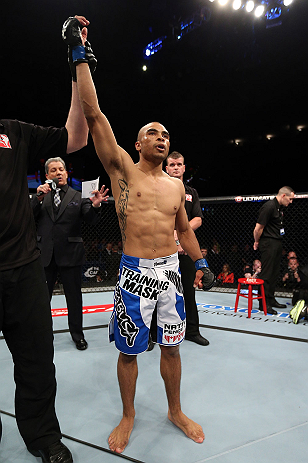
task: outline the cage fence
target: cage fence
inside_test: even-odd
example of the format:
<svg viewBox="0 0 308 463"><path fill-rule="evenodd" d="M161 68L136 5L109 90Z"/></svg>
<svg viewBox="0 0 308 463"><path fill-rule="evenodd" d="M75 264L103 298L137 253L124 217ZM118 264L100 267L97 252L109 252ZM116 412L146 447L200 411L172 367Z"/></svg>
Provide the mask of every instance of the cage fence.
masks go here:
<svg viewBox="0 0 308 463"><path fill-rule="evenodd" d="M274 195L254 195L250 196L234 196L211 198L200 198L201 205L204 217L200 228L195 231L201 249L217 279L215 284L211 291L236 292L238 278L244 277L249 272L258 272L258 268L260 257L259 251L253 251L253 232L258 216L258 211L264 202L274 197ZM114 200L102 203L101 220L94 226L83 223L82 233L86 253L86 257L82 272L82 292L113 290L116 283L122 250L121 235L115 210ZM291 251L295 254L299 268L304 268L308 263L308 244L307 240L308 218L308 193L296 194L295 200L284 212L284 221L285 235L283 239L283 248L279 278L276 285L276 296L291 296L293 291L299 284L292 275L289 258ZM62 293L61 281L55 287L55 293ZM229 272L229 278L222 279L221 274L224 270Z"/></svg>

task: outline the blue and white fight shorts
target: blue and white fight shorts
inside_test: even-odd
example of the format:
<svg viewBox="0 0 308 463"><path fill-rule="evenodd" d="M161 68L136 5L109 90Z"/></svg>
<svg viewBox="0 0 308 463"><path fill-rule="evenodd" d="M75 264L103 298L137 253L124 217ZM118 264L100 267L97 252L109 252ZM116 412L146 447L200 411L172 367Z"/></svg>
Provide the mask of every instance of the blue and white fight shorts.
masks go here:
<svg viewBox="0 0 308 463"><path fill-rule="evenodd" d="M178 253L166 257L151 259L145 259L129 256L123 254L120 265L119 281L116 286L114 294L114 307L109 326L109 336L110 342L114 341L118 350L126 354L138 354L147 350L150 326L154 309L157 307L157 343L166 346L174 346L179 344L184 340L186 323L182 284L179 267Z"/></svg>

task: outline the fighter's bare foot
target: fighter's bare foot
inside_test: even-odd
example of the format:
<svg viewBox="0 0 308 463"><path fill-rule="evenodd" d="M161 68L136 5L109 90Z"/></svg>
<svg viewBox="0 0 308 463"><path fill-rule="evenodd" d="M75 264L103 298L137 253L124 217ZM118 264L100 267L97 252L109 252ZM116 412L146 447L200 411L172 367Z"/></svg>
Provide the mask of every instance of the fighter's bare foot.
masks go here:
<svg viewBox="0 0 308 463"><path fill-rule="evenodd" d="M168 412L168 417L170 421L183 431L186 435L188 437L197 443L202 443L205 437L201 426L187 417L184 413L180 411L177 415L171 415L170 410Z"/></svg>
<svg viewBox="0 0 308 463"><path fill-rule="evenodd" d="M127 445L129 441L130 435L132 431L134 423L134 418L123 417L119 424L111 433L108 440L109 448L113 451L117 453L122 453Z"/></svg>

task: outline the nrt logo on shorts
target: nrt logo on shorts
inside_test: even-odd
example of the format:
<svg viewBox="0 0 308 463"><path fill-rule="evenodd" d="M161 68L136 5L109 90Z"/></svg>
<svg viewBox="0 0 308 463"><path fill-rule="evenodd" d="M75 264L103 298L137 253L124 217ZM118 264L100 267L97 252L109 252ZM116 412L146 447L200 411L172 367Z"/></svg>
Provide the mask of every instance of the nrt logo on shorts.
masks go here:
<svg viewBox="0 0 308 463"><path fill-rule="evenodd" d="M163 343L172 344L177 344L182 341L183 337L184 339L186 324L186 320L185 320L178 324L164 324L163 335Z"/></svg>

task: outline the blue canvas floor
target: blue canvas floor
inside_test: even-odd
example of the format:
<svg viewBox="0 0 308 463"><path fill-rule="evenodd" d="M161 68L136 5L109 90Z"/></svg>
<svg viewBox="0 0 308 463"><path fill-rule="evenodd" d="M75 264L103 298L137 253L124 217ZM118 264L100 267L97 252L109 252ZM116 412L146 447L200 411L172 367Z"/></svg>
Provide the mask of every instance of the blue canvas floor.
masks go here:
<svg viewBox="0 0 308 463"><path fill-rule="evenodd" d="M188 341L181 344L182 370L182 408L187 415L202 425L206 436L203 444L195 444L167 420L167 402L159 368L159 347L138 357L139 373L136 396L136 420L129 444L122 455L116 455L108 451L107 438L121 418L121 403L116 374L117 350L107 339L107 326L111 312L88 313L84 315L85 335L90 347L85 351L77 351L67 331L67 316L54 317L55 353L58 387L56 407L64 438L64 442L72 451L75 463L115 463L123 460L148 463L201 463L209 461L216 463L274 463L307 462L308 446L308 402L307 398L308 372L306 366L306 358L308 351L308 322L294 325L288 316L291 305L290 299L277 299L288 304L288 308L274 316L266 316L254 309L251 319L247 319L247 301L240 297L240 310L234 315L235 294L198 291L196 296L200 315L200 333L211 341L209 346L202 347ZM0 407L3 425L3 434L0 450L0 463L21 463L42 461L28 453L18 432L14 416L14 389L12 361L4 340L0 339L1 392ZM88 293L83 295L85 307L112 303L112 293ZM52 308L66 308L64 296L53 296Z"/></svg>

